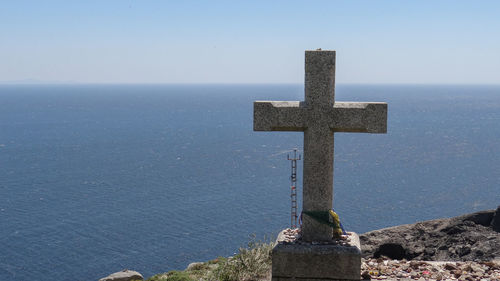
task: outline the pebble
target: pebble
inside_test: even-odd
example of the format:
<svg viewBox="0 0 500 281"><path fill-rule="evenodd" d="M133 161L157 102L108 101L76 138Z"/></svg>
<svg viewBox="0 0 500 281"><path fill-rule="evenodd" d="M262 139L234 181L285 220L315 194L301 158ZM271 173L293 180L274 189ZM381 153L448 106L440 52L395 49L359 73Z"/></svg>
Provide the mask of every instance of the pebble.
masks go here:
<svg viewBox="0 0 500 281"><path fill-rule="evenodd" d="M349 245L350 241L349 234L347 235L341 235L340 239L332 239L331 241L321 242L307 242L300 240L301 236L300 229L294 229L288 228L283 231L283 240L280 241L280 243L289 244L301 244L324 245L340 245L345 246Z"/></svg>
<svg viewBox="0 0 500 281"><path fill-rule="evenodd" d="M495 280L500 281L500 261L476 262L466 261L468 262L434 262L397 260L385 259L381 258L375 259L362 259L361 273L362 280L445 280Z"/></svg>
<svg viewBox="0 0 500 281"><path fill-rule="evenodd" d="M295 242L299 237L300 239L300 229L293 229L287 228L289 229L285 229L283 233L284 234L284 238L283 242L287 243L291 243Z"/></svg>

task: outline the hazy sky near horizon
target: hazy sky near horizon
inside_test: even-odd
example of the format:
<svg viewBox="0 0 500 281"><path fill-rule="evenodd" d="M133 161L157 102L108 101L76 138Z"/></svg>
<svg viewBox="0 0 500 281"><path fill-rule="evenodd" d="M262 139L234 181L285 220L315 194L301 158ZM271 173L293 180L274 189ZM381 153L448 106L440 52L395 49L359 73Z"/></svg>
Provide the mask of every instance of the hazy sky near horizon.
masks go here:
<svg viewBox="0 0 500 281"><path fill-rule="evenodd" d="M83 83L303 83L304 69L304 50L321 48L337 50L337 83L411 83L466 84L500 84L500 1L421 0L417 1L250 1L153 1L125 0L87 1L18 0L0 2L0 82L32 79L49 82L69 81Z"/></svg>

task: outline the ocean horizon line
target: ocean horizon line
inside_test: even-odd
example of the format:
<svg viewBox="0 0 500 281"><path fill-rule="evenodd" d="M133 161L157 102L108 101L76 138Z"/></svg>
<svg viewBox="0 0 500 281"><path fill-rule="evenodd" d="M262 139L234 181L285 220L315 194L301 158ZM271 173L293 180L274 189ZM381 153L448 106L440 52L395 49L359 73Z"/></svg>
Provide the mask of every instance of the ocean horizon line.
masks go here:
<svg viewBox="0 0 500 281"><path fill-rule="evenodd" d="M41 81L32 82L12 81L0 81L0 86L225 86L223 85L232 86L262 86L277 85L302 86L304 83L280 82L265 82L259 83L236 82L232 83L224 82L193 82L185 83L163 82L85 82L57 82L47 81L49 82ZM401 83L397 82L393 83L388 82L372 83L349 83L337 82L336 86L439 86L462 86L467 87L471 86L475 87L480 86L487 86L496 87L500 86L500 83L441 83Z"/></svg>

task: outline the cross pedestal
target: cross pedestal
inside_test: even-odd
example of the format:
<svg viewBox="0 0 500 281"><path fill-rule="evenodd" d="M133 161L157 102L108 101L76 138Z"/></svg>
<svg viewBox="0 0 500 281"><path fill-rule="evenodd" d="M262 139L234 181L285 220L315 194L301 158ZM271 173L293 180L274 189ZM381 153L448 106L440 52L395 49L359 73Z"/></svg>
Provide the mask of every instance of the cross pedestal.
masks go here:
<svg viewBox="0 0 500 281"><path fill-rule="evenodd" d="M349 236L350 241L346 245L329 243L322 244L306 243L279 243L273 248L272 255L272 281L313 281L352 280L360 281L361 261L361 254L359 238L356 234L351 232ZM281 237L277 237L280 242Z"/></svg>
<svg viewBox="0 0 500 281"><path fill-rule="evenodd" d="M304 131L303 196L303 212L324 212L332 209L333 193L334 132L343 132L387 133L387 103L343 102L335 102L334 92L335 80L335 51L305 51L305 101L254 101L254 131ZM325 242L332 241L333 232L329 226L321 223L304 214L302 218L302 240L306 242ZM323 280L342 279L346 278L329 278L315 277L311 275L309 279ZM319 271L312 264L309 271ZM275 279L274 270L274 252L273 255L273 279ZM359 242L357 248L359 259L360 260ZM358 268L357 275L359 280L360 273ZM308 248L305 252L311 252ZM276 254L283 259L282 255ZM358 236L352 234L353 238ZM307 255L301 257L306 259ZM310 260L314 256L309 256Z"/></svg>

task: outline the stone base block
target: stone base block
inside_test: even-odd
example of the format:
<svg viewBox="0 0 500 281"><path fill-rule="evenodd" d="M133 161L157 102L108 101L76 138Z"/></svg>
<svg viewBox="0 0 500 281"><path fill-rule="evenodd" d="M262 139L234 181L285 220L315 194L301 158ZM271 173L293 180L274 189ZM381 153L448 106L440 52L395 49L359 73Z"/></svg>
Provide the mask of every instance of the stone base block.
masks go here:
<svg viewBox="0 0 500 281"><path fill-rule="evenodd" d="M355 280L359 281L361 278L360 274L361 268L361 254L359 238L356 233L350 232L348 245L334 244L319 244L295 242L296 243L278 243L274 248L272 254L272 280L275 281L310 281Z"/></svg>

